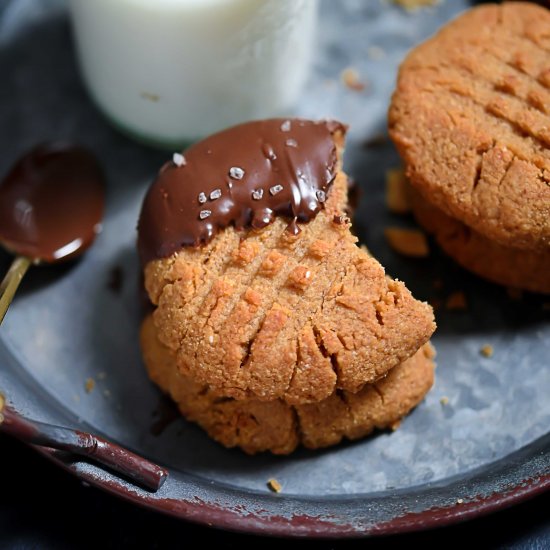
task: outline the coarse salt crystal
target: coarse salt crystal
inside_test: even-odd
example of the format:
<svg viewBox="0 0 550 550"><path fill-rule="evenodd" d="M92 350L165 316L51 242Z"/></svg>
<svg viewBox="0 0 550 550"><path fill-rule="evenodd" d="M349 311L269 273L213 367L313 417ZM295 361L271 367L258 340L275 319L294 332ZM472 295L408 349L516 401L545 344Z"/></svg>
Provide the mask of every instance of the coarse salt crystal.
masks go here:
<svg viewBox="0 0 550 550"><path fill-rule="evenodd" d="M283 190L283 186L281 185L274 185L276 186L272 186L269 191L270 191L271 195L273 195L273 196L277 194Z"/></svg>
<svg viewBox="0 0 550 550"><path fill-rule="evenodd" d="M286 146L296 148L298 145L295 139L290 138L285 141Z"/></svg>
<svg viewBox="0 0 550 550"><path fill-rule="evenodd" d="M200 210L199 217L202 221L210 216L212 212L209 210L202 210L201 212Z"/></svg>
<svg viewBox="0 0 550 550"><path fill-rule="evenodd" d="M210 194L210 200L216 200L220 198L222 194L221 189L214 189Z"/></svg>
<svg viewBox="0 0 550 550"><path fill-rule="evenodd" d="M229 173L230 177L237 180L241 180L244 176L245 173L243 169L235 166L230 168Z"/></svg>
<svg viewBox="0 0 550 550"><path fill-rule="evenodd" d="M289 120L285 120L281 125L280 129L284 132L289 132L291 129L291 121Z"/></svg>
<svg viewBox="0 0 550 550"><path fill-rule="evenodd" d="M316 196L318 200L318 201L322 203L326 201L326 195L324 191L322 190L317 190L316 192Z"/></svg>
<svg viewBox="0 0 550 550"><path fill-rule="evenodd" d="M198 196L198 201L200 204L204 204L207 200L206 194L203 192L201 192Z"/></svg>
<svg viewBox="0 0 550 550"><path fill-rule="evenodd" d="M252 192L252 198L255 200L261 200L263 196L263 189L257 189Z"/></svg>
<svg viewBox="0 0 550 550"><path fill-rule="evenodd" d="M182 154L178 153L174 153L172 159L174 164L179 167L184 166L186 163L185 157Z"/></svg>

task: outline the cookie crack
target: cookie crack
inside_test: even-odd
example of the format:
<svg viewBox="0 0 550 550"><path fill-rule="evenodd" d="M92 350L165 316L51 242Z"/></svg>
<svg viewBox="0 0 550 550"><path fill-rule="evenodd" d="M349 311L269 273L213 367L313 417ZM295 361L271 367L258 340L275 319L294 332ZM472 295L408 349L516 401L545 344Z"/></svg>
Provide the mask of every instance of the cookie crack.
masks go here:
<svg viewBox="0 0 550 550"><path fill-rule="evenodd" d="M482 175L483 158L483 154L479 153L477 158L475 170L474 179L472 187L472 192L475 191L481 181Z"/></svg>
<svg viewBox="0 0 550 550"><path fill-rule="evenodd" d="M264 283L271 289L269 301L261 305L258 310L253 319L248 322L248 328L251 329L246 346L248 352L240 363L238 371L242 372L247 365L252 355L252 348L256 339L262 330L266 317L276 303L284 304L283 296L289 297L299 291L286 287L286 282L291 271L295 266L301 264L306 256L311 245L317 238L317 228L326 223L322 216L318 216L307 227L302 230L305 234L302 234L299 248L299 252L294 251L295 256L292 262L287 262L287 265L270 280ZM260 274L261 262L257 270L251 277L248 283L244 289L243 295L257 277L264 277ZM242 294L240 299L235 301L230 312L224 318L229 319L242 299ZM312 259L309 264L312 269L321 264L322 260L316 260ZM294 368L290 378L294 377L297 365ZM266 255L272 252L272 249L266 251ZM286 388L290 387L290 379Z"/></svg>
<svg viewBox="0 0 550 550"><path fill-rule="evenodd" d="M303 444L305 440L305 436L302 425L301 418L296 406L291 406L290 408L292 416L292 428L299 442Z"/></svg>
<svg viewBox="0 0 550 550"><path fill-rule="evenodd" d="M448 76L444 79L436 79L433 83L437 89L444 90L456 96L465 98L484 110L484 112L509 125L511 130L521 138L529 138L532 145L540 155L548 159L548 150L547 143L549 138L545 135L538 135L547 125L543 125L539 131L533 128L531 124L525 121L516 120L511 113L503 113L501 107L493 103L501 96L495 93L495 89L499 86L499 82L491 79L491 75L475 70L467 63L461 64L459 60L454 59L447 62L443 62L433 71L439 75L443 71L452 71L456 76L462 78L459 83L450 82ZM525 109L529 112L536 112L550 123L550 118L546 112L531 101L519 94L510 92L508 96L514 101L519 103L519 108ZM510 65L522 78L529 77L528 84L531 89L540 85L538 81L534 76L520 71L515 65ZM480 101L475 93L469 87L470 81L482 87L487 99ZM479 51L488 55L498 62L508 65L508 62L497 57L485 48ZM422 90L427 93L432 93L436 90L426 87ZM543 93L547 93L545 89Z"/></svg>
<svg viewBox="0 0 550 550"><path fill-rule="evenodd" d="M514 135L522 140L526 140L536 151L536 153L541 155L550 168L550 152L547 146L545 146L545 141L533 133L528 133L515 121L510 119L503 115L499 115L496 111L487 109L487 106L483 103L476 100L470 95L465 95L464 93L451 88L440 88L448 93L468 100L473 104L483 109L485 113L498 122L505 125ZM534 162L528 156L521 153L513 144L507 140L506 147L511 150L513 150L515 155L530 163Z"/></svg>
<svg viewBox="0 0 550 550"><path fill-rule="evenodd" d="M383 392L378 386L377 382L375 382L371 384L371 386L374 392L376 392L380 399L383 406L385 405L385 397Z"/></svg>
<svg viewBox="0 0 550 550"><path fill-rule="evenodd" d="M319 350L323 357L328 358L330 357L330 354L324 344L322 336L320 331L316 324L312 325L312 329L314 334L316 343Z"/></svg>
<svg viewBox="0 0 550 550"><path fill-rule="evenodd" d="M322 341L319 329L315 324L314 319L323 309L327 297L337 281L341 279L345 273L345 266L337 271L315 296L316 306L312 307L304 318L296 318L292 324L287 330L292 331L296 336L298 342L300 332L308 325L311 325L315 336L316 342L319 348L319 341ZM317 260L310 266L314 268L322 265L322 271L317 273L316 277L321 277L325 270L329 272L334 258L340 257L346 248L347 244L346 239L339 239L334 244L328 256L321 260ZM298 357L285 388L280 395L284 398L290 390L292 383L297 373L298 367ZM286 336L285 331L282 331L277 338L277 344ZM324 357L330 357L326 350L318 348ZM255 333L254 338L256 338L261 330L261 326ZM281 298L279 293L277 298Z"/></svg>

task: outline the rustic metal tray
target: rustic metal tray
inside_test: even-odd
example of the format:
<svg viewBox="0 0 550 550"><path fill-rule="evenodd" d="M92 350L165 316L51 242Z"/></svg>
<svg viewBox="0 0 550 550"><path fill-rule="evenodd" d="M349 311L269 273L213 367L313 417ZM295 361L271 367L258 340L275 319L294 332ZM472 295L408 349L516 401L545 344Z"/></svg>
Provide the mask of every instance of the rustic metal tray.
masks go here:
<svg viewBox="0 0 550 550"><path fill-rule="evenodd" d="M439 354L436 387L398 430L318 452L300 451L288 457L248 456L237 450L227 450L210 440L201 430L178 417L159 434L161 394L147 379L138 351L139 299L139 268L135 249L136 219L143 193L168 154L139 146L113 130L96 110L82 87L75 62L69 26L63 3L55 0L0 1L0 102L1 138L0 173L4 173L19 154L40 140L63 138L76 140L96 151L108 175L108 204L103 234L87 255L74 265L32 269L0 330L0 386L16 409L30 417L98 432L170 468L170 478L157 494L148 493L88 463L50 452L51 456L86 480L142 504L192 520L243 531L300 536L354 536L410 530L456 521L515 502L550 486L550 326L547 300L533 294L514 300L502 289L468 274L434 251L428 260L402 260L387 247L383 237L384 226L412 223L388 214L384 206L384 172L400 163L391 143L365 143L385 130L387 108L398 64L407 50L470 4L461 0L446 0L438 6L411 14L380 0L322 1L316 65L297 114L308 117L334 117L351 124L346 158L347 170L365 191L354 223L357 234L393 275L405 280L417 297L443 301L452 291L464 291L468 306L464 311L437 310L438 330L433 340ZM339 80L340 71L352 65L368 83L364 91L349 90ZM282 494L270 494L265 482L274 476L283 486ZM487 343L495 348L493 357L482 357L479 349ZM84 391L87 378L95 380L94 391ZM2 254L0 267L8 266L9 256ZM442 281L442 288L433 288L435 279Z"/></svg>

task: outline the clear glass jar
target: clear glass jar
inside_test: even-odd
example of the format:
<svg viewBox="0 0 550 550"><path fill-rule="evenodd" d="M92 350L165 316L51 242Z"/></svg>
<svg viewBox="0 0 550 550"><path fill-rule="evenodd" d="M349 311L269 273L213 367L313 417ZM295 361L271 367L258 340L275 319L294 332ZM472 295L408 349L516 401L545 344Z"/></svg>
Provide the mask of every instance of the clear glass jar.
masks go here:
<svg viewBox="0 0 550 550"><path fill-rule="evenodd" d="M288 114L300 93L309 72L317 12L317 0L69 0L80 66L86 85L98 106L115 125L141 139L161 145L178 146L244 120Z"/></svg>

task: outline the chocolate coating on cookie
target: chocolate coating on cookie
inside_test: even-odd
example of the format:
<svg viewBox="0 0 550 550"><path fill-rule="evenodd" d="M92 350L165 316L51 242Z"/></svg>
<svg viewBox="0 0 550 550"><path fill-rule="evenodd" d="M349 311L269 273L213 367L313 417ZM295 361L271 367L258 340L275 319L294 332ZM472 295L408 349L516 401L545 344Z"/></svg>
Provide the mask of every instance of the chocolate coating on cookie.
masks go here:
<svg viewBox="0 0 550 550"><path fill-rule="evenodd" d="M211 240L217 232L231 225L239 229L247 227L262 228L272 222L277 215L289 218L291 229L296 227L296 221L309 222L323 206L337 169L337 150L333 135L337 132L345 133L345 126L335 121L316 122L298 119L271 119L242 124L220 132L190 147L183 157L179 155L162 167L157 178L145 197L138 226L138 248L143 263L168 256L186 246L199 246Z"/></svg>

